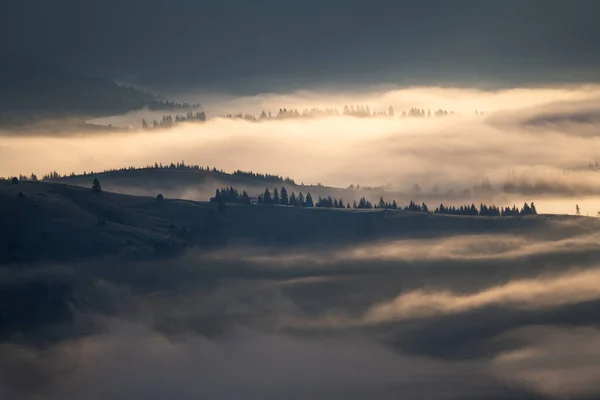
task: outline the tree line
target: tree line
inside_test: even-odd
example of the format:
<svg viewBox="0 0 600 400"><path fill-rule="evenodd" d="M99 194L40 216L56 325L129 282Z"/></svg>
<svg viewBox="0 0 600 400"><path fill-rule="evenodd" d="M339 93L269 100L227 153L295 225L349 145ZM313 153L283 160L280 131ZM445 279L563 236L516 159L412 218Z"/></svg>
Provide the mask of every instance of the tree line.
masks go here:
<svg viewBox="0 0 600 400"><path fill-rule="evenodd" d="M82 176L85 176L109 173L129 171L157 170L166 169L193 170L213 173L217 175L237 176L256 180L260 180L270 182L281 182L290 185L296 185L295 181L289 177L285 177L274 174L267 174L250 171L237 170L231 173L215 167L205 166L194 164L186 164L183 160L181 161L168 163L156 162L152 164L140 167L130 166L118 168L106 169L102 171L83 171ZM61 174L56 171L52 171L42 176L42 180L56 180L65 178L79 176L73 172L69 174ZM20 174L17 178L21 181L38 181L37 175L33 173L29 175Z"/></svg>
<svg viewBox="0 0 600 400"><path fill-rule="evenodd" d="M161 120L154 120L151 125L143 118L141 125L142 129L146 130L162 128L169 128L181 123L194 121L199 122L204 122L207 120L206 113L202 111L197 112L189 111L184 115L176 114L174 119L172 115L164 115Z"/></svg>
<svg viewBox="0 0 600 400"><path fill-rule="evenodd" d="M455 115L455 112L442 109L434 110L413 107L409 110L396 113L393 107L389 106L386 110L373 110L367 105L346 105L341 112L336 108L327 108L323 109L317 108L305 109L302 111L292 108L280 108L278 112L263 111L258 115L247 113L228 113L222 118L231 119L235 119L256 122L268 120L281 120L299 118L311 118L333 116L346 116L366 118L373 117L415 117L422 118L441 117L451 115ZM194 121L199 122L203 122L208 119L207 114L203 111L196 112L188 111L187 115L167 115L163 116L161 120L154 120L151 124L144 119L141 122L142 129L170 128L180 123ZM482 115L484 113L476 110L474 115Z"/></svg>
<svg viewBox="0 0 600 400"><path fill-rule="evenodd" d="M288 108L280 108L278 112L274 113L263 110L259 116L247 113L226 114L224 118L231 119L241 119L253 122L267 120L280 120L296 118L310 118L332 116L346 116L366 118L371 117L425 117L429 118L434 117L440 117L456 114L452 111L440 109L432 111L414 107L407 111L400 113L396 113L393 107L389 106L387 110L371 110L369 106L362 105L352 106L345 105L342 112L335 108L318 109L320 108L304 109L301 113L298 109ZM475 111L475 115L483 115L479 111Z"/></svg>
<svg viewBox="0 0 600 400"><path fill-rule="evenodd" d="M319 196L316 203L309 192L305 195L301 192L297 194L293 192L289 193L283 185L280 190L275 186L272 191L268 188L253 200L246 191L240 192L233 187L217 189L215 196L210 198L210 202L216 202L223 205L229 203L243 204L276 205L306 207L352 209L382 209L399 210L440 214L455 215L488 216L514 216L537 215L537 210L534 202L526 203L520 208L514 205L510 207L499 207L495 205L488 205L481 203L479 207L474 205L446 206L442 203L432 211L428 205L424 202L420 204L413 201L403 207L399 206L395 200L388 202L381 197L378 203L373 204L363 196L358 202L354 201L352 205L336 198Z"/></svg>

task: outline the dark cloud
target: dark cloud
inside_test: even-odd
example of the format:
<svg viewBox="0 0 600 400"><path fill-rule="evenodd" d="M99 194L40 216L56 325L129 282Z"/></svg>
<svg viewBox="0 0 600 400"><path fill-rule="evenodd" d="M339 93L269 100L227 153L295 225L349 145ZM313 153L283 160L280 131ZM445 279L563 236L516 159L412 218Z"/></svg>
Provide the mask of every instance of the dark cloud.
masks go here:
<svg viewBox="0 0 600 400"><path fill-rule="evenodd" d="M320 84L357 85L387 82L405 84L434 82L505 85L539 82L596 80L598 76L593 67L600 61L595 46L600 36L594 17L599 9L595 1L581 0L568 4L560 0L524 2L515 4L498 1L485 3L467 0L456 3L440 1L418 2L379 0L368 3L364 1L302 1L284 2L267 0L249 3L241 1L205 2L179 0L166 3L160 0L92 1L59 0L51 2L35 0L28 2L6 2L0 10L0 36L3 49L16 51L88 71L162 88L183 89L192 86L208 87L213 91L250 92L303 88Z"/></svg>

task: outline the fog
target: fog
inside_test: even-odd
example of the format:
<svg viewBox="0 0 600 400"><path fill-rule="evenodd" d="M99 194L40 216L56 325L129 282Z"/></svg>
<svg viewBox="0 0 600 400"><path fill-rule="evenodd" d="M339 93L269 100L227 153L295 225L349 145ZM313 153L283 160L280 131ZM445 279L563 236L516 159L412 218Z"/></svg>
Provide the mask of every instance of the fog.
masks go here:
<svg viewBox="0 0 600 400"><path fill-rule="evenodd" d="M6 131L0 142L0 176L34 173L39 175L55 170L61 173L94 171L125 166L138 166L184 160L188 163L213 166L226 171L241 169L292 177L298 182L344 187L354 183L364 186L390 185L394 189L409 189L417 182L425 191L469 188L487 178L498 189L509 181L514 187L502 201L512 204L539 200L538 210L542 212L573 213L575 204L580 202L583 214L597 215L600 175L587 167L590 162L594 163L600 148L597 131L600 108L600 89L596 86L581 86L494 91L433 88L394 89L381 88L371 93L332 93L298 92L285 95L267 94L253 97L227 98L220 96L198 98L211 117L238 112L259 114L261 110L277 111L281 108L337 108L341 111L344 105L368 104L372 110L387 110L388 105L395 107L396 117L367 118L337 117L267 121L260 123L214 118L203 124L180 124L168 130L121 132L108 134L90 133L57 137L39 133L33 136L16 135ZM458 115L427 118L404 118L397 116L412 107L453 110ZM143 111L133 115L102 119L95 123L140 123ZM475 115L475 110L484 111L485 115Z"/></svg>
<svg viewBox="0 0 600 400"><path fill-rule="evenodd" d="M128 262L108 259L68 265L39 264L31 268L2 268L0 291L13 301L2 304L5 324L0 331L0 394L4 398L35 399L88 398L158 399L168 397L187 399L202 397L227 398L381 398L416 397L426 399L527 399L592 398L600 395L597 363L599 290L600 274L597 262L600 251L596 234L571 217L547 226L543 231L520 230L496 234L442 234L436 239L385 240L349 247L333 242L325 247L290 250L273 246L228 247L206 253L194 250L171 260ZM41 314L33 312L44 304L54 304Z"/></svg>
<svg viewBox="0 0 600 400"><path fill-rule="evenodd" d="M397 113L415 107L436 110L440 108L457 112L459 116L427 119L379 118L362 119L333 117L324 119L273 121L253 124L242 121L214 119L203 125L186 124L166 131L76 135L68 137L2 137L0 175L35 172L39 174L54 170L64 173L179 160L231 170L238 168L290 176L300 181L341 186L357 183L365 185L423 183L472 183L485 177L498 181L504 179L508 172L525 174L529 177L566 183L574 187L585 186L594 174L580 173L565 177L563 169L580 169L596 158L599 144L594 133L597 119L576 117L582 113L600 113L599 88L591 86L570 88L519 89L495 92L456 89L420 88L357 94L340 94L296 93L288 95L269 95L235 99L210 106L211 102L203 102L210 115L221 115L219 111L259 113L263 109L276 111L280 108L342 107L346 104L365 104L376 110L386 110L391 104ZM484 117L474 115L476 109L487 113Z"/></svg>

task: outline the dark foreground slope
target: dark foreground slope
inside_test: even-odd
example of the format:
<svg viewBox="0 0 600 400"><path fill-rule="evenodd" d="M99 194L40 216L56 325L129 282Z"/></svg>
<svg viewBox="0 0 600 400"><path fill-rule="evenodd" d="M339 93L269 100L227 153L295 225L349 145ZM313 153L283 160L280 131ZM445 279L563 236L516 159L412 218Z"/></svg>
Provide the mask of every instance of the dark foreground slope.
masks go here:
<svg viewBox="0 0 600 400"><path fill-rule="evenodd" d="M413 399L597 399L599 394L597 361L600 319L599 219L543 215L512 218L460 217L402 212L309 209L263 206L227 206L221 214L213 204L92 192L89 188L47 183L0 184L0 399L155 399L242 398ZM539 381L538 376L551 376L551 381Z"/></svg>
<svg viewBox="0 0 600 400"><path fill-rule="evenodd" d="M191 245L206 248L228 245L328 246L332 244L361 243L380 239L447 236L458 234L527 232L532 235L561 236L596 228L598 224L595 219L552 216L505 218L443 216L431 214L376 210L367 211L322 209L308 209L277 206L246 206L228 205L222 213L211 203L166 199L159 202L156 198L124 195L107 192L95 193L90 189L62 184L35 182L22 182L16 186L3 182L0 186L0 263L24 263L42 260L64 261L110 255L149 257L177 254ZM572 220L578 223L559 223Z"/></svg>

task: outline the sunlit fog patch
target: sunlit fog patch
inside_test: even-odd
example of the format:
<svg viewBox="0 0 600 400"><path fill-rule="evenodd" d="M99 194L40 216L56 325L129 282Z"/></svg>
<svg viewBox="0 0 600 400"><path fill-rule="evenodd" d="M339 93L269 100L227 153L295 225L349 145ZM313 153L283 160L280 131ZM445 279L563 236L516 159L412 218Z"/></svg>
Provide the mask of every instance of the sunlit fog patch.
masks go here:
<svg viewBox="0 0 600 400"><path fill-rule="evenodd" d="M455 314L492 305L529 309L538 309L600 299L600 270L587 270L555 276L541 276L536 279L528 279L514 280L502 285L486 288L478 292L469 294L456 294L449 291L428 292L424 290L418 290L402 294L392 301L373 306L364 316L364 321L369 324L375 324L412 318L419 318L447 314Z"/></svg>
<svg viewBox="0 0 600 400"><path fill-rule="evenodd" d="M142 166L184 160L189 164L216 167L230 172L240 169L292 177L297 182L344 187L351 185L384 186L409 192L417 183L424 193L468 190L488 178L496 191L493 200L509 206L518 202L538 200L538 212L573 211L578 196L597 196L600 179L597 170L592 168L600 151L600 142L594 136L575 134L580 131L597 127L596 119L577 117L583 115L594 116L598 109L599 88L592 86L582 87L538 89L520 89L492 92L462 89L418 88L355 94L300 93L239 98L217 104L205 123L181 123L169 129L137 130L108 134L94 133L58 137L41 133L35 137L16 135L3 136L0 148L0 175L6 176L35 173L40 176L51 171L80 173L127 166ZM331 107L341 107L345 104L367 104L374 110L384 110L393 105L396 115L366 118L344 117L295 118L257 122L223 118L219 107L259 114L263 109ZM454 115L442 117L402 117L400 113L413 107L456 111ZM594 216L599 210L593 204L595 197L581 211ZM478 202L481 195L473 193L465 200ZM181 193L195 194L194 188L181 188ZM534 130L530 121L545 121L551 124L535 123ZM209 111L210 101L201 101ZM475 114L476 110L485 111L485 115Z"/></svg>
<svg viewBox="0 0 600 400"><path fill-rule="evenodd" d="M429 290L425 288L407 291L390 300L372 305L360 317L341 312L328 311L316 318L303 318L299 316L287 316L282 318L283 325L301 329L340 329L360 327L374 327L402 321L421 320L457 315L490 307L497 307L518 310L538 311L596 300L600 299L600 270L594 269L554 274L544 274L536 277L524 279L514 279L507 282L481 288L469 293L455 292L450 289L441 289Z"/></svg>
<svg viewBox="0 0 600 400"><path fill-rule="evenodd" d="M340 245L330 248L316 248L301 250L288 249L282 250L258 246L250 247L232 247L226 252L214 252L207 256L210 259L224 261L241 260L249 265L293 269L309 269L314 267L325 268L334 266L342 262L369 261L436 262L451 261L487 261L508 262L532 256L552 257L561 254L571 254L600 251L600 235L590 232L579 236L546 238L512 234L472 234L441 236L433 238L384 240L366 244ZM567 221L556 226L563 229L570 229L578 227L573 222Z"/></svg>

